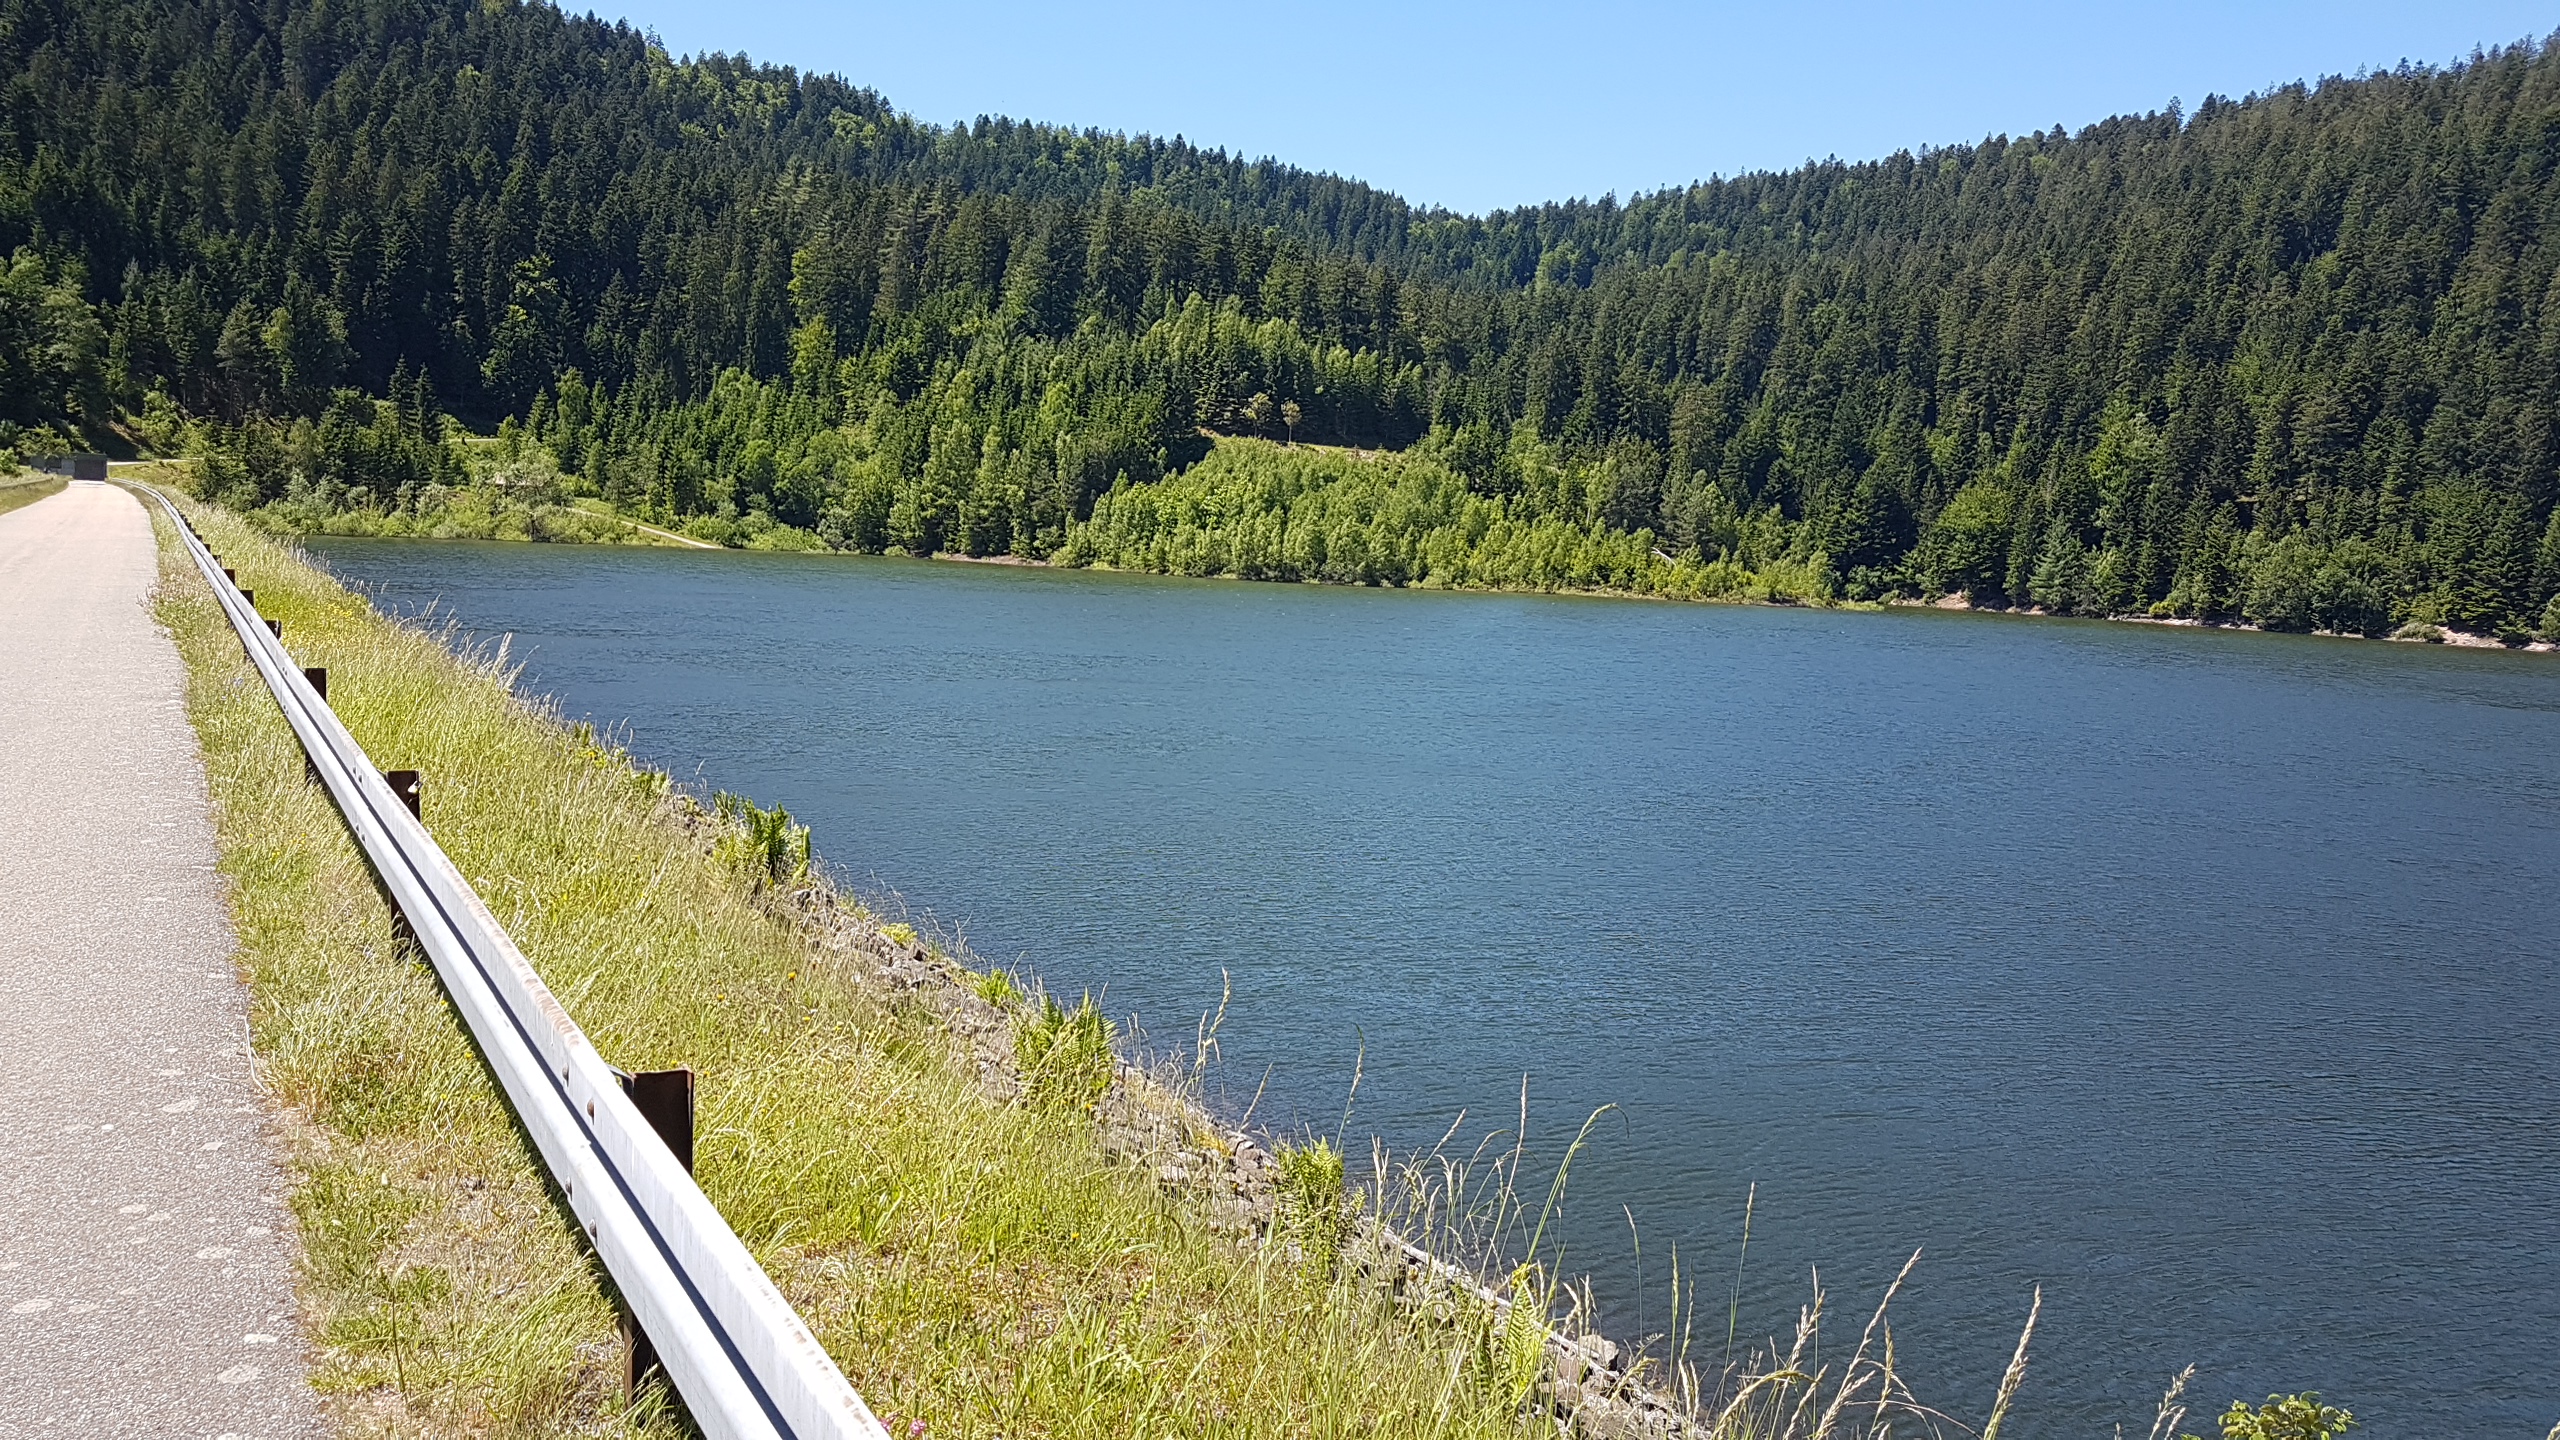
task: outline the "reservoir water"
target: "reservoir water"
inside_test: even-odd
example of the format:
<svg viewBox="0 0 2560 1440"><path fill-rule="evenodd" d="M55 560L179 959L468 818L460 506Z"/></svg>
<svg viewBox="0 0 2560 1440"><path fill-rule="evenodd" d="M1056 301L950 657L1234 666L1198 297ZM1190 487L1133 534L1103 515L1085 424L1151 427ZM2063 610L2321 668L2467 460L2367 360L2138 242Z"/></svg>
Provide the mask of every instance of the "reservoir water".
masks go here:
<svg viewBox="0 0 2560 1440"><path fill-rule="evenodd" d="M2231 1399L2311 1388L2359 1413L2373 1436L2544 1436L2560 1412L2560 912L2560 657L1945 613L1868 614L1253 585L849 557L331 540L311 548L395 612L434 604L476 636L510 635L527 682L685 779L789 807L833 865L963 930L971 946L1183 1044L1232 977L1221 1073L1229 1104L1281 1129L1339 1127L1356 1055L1366 1060L1349 1131L1404 1147L1511 1126L1528 1077L1534 1146L1552 1158L1594 1106L1615 1105L1574 1170L1564 1227L1621 1334L1664 1324L1672 1248L1695 1285L1705 1349L1721 1349L1749 1187L1758 1185L1739 1313L1744 1338L1786 1331L1819 1265L1840 1354L1908 1252L1927 1251L1895 1314L1900 1366L1923 1398L1979 1426L2036 1286L2045 1310L2011 1436L2143 1435L2165 1378L2195 1362L2193 1432Z"/></svg>

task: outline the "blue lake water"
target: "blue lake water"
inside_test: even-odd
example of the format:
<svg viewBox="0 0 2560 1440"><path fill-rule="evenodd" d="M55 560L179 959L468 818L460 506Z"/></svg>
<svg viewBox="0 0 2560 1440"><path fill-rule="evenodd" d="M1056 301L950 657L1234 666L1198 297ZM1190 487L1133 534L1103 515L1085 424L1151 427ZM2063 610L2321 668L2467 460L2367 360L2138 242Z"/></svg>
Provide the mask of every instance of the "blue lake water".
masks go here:
<svg viewBox="0 0 2560 1440"><path fill-rule="evenodd" d="M2195 1362L2193 1431L2232 1398L2316 1388L2385 1436L2542 1436L2560 1416L2560 891L2560 657L1931 612L1881 615L1199 582L868 558L329 540L311 548L398 612L434 602L478 636L509 634L528 681L684 778L791 808L832 864L964 930L970 944L1183 1043L1232 976L1222 1081L1237 1109L1267 1080L1257 1119L1332 1132L1365 1044L1353 1131L1404 1146L1511 1125L1527 1075L1535 1145L1552 1157L1592 1107L1615 1104L1575 1171L1564 1225L1621 1333L1662 1327L1675 1244L1720 1350L1748 1187L1758 1186L1741 1306L1744 1336L1785 1331L1818 1264L1847 1347L1882 1286L1914 1246L1928 1252L1896 1311L1901 1364L1923 1398L1979 1425L2036 1285L2046 1308L2012 1436L2143 1434L2166 1376Z"/></svg>

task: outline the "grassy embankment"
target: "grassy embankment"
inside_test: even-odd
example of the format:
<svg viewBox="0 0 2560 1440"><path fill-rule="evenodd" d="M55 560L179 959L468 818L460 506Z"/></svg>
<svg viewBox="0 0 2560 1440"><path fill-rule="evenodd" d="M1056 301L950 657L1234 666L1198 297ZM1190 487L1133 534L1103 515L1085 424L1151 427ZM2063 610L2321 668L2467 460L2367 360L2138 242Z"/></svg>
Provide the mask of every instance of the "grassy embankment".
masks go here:
<svg viewBox="0 0 2560 1440"><path fill-rule="evenodd" d="M23 473L0 477L0 516L34 503L60 491L68 482L62 477Z"/></svg>
<svg viewBox="0 0 2560 1440"><path fill-rule="evenodd" d="M1152 1171L1106 1161L1086 1115L997 1099L935 1013L884 998L852 956L822 949L684 823L656 778L514 695L501 671L402 628L224 511L198 506L192 515L303 663L328 666L337 710L379 763L422 768L429 825L610 1058L631 1068L691 1064L701 1071L700 1180L876 1407L942 1435L1513 1435L1544 1427L1523 1417L1484 1328L1398 1309L1365 1285L1312 1274L1280 1247L1227 1240ZM424 964L394 941L390 916L325 796L302 780L296 745L183 552L165 546L160 613L187 659L265 1080L289 1121L316 1381L358 1433L610 1434L653 1427L621 1410L612 1306Z"/></svg>

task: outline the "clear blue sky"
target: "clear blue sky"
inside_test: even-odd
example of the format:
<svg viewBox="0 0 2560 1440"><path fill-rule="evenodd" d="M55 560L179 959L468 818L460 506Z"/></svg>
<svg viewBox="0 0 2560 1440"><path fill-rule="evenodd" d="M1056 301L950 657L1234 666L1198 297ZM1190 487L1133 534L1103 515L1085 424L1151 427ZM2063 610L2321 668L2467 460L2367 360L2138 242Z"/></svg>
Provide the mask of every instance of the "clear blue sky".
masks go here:
<svg viewBox="0 0 2560 1440"><path fill-rule="evenodd" d="M979 3L853 0L628 0L600 11L656 30L677 53L724 50L847 76L921 119L948 122L984 113L1164 135L1362 178L1417 200L1467 210L1644 189L1833 155L1854 159L2162 107L2410 60L2437 64L2560 27L2560 7L2480 0L2385 4L2362 0L2164 0L2144 5L1801 3L1344 3Z"/></svg>

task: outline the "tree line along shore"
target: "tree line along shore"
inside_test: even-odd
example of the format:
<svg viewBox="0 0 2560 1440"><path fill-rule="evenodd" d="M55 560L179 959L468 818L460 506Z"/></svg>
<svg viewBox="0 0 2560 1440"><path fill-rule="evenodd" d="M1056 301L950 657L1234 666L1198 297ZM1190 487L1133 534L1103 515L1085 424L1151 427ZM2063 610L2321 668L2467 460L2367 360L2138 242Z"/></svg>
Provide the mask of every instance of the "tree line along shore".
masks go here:
<svg viewBox="0 0 2560 1440"><path fill-rule="evenodd" d="M813 533L753 512L737 520L621 507L561 474L548 455L514 433L452 441L455 480L384 507L347 495L292 491L245 512L250 523L273 535L462 539L916 555L949 560L1097 568L1186 577L1872 608L1908 604L2550 651L2560 639L2552 614L2534 628L2475 633L2425 618L2442 610L2368 605L2357 580L2305 541L2282 542L2231 577L2229 604L2201 611L2167 602L2124 612L2055 592L2050 567L2031 569L2013 597L2007 591L1901 588L1876 599L1851 599L1818 562L1790 556L1778 531L1769 548L1712 560L1664 552L1650 532L1618 533L1572 526L1472 492L1426 451L1395 454L1221 436L1191 470L1150 485L1120 485L1096 498L1089 516L1068 522L1060 547L983 553L864 542L831 526ZM173 481L192 493L226 494L219 456L212 469L174 470Z"/></svg>

